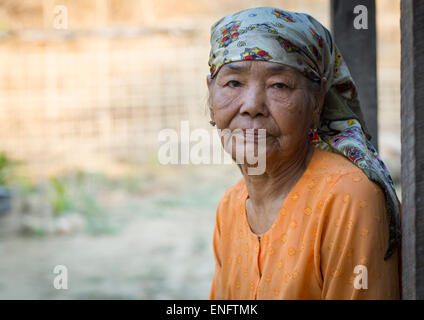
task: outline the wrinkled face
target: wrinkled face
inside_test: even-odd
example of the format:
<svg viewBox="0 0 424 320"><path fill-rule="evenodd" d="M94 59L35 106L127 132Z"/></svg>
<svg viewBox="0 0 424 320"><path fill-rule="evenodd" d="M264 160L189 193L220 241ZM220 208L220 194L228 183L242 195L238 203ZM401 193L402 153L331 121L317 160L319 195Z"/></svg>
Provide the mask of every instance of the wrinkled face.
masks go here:
<svg viewBox="0 0 424 320"><path fill-rule="evenodd" d="M227 128L231 130L252 128L259 129L266 129L266 149L267 167L277 161L290 161L307 148L307 140L309 129L318 123L320 110L319 99L315 99L315 95L310 80L297 71L287 66L277 63L265 61L242 61L226 64L220 70L213 81L209 76L207 80L209 89L211 118L215 121L218 129L223 129Z"/></svg>

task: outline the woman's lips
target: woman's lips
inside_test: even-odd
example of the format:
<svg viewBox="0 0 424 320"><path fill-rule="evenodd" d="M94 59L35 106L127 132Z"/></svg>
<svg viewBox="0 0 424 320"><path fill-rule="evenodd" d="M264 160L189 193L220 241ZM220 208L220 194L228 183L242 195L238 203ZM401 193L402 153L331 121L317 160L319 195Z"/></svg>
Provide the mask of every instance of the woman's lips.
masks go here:
<svg viewBox="0 0 424 320"><path fill-rule="evenodd" d="M244 138L249 139L262 139L267 138L272 136L266 129L258 128L247 128L242 130Z"/></svg>

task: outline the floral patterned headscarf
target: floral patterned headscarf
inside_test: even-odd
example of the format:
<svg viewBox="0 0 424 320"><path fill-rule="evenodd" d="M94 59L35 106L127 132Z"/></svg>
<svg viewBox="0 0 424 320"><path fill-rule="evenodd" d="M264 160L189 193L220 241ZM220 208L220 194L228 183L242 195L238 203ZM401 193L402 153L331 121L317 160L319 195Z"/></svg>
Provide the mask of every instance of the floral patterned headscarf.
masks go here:
<svg viewBox="0 0 424 320"><path fill-rule="evenodd" d="M385 165L369 140L371 138L365 125L360 107L356 86L347 66L330 33L321 23L308 14L292 12L269 7L259 7L241 11L222 18L211 27L211 48L209 62L211 77L215 76L223 65L234 61L255 60L275 62L291 66L313 81L321 81L322 77L327 79L325 100L319 126L312 140L315 146L321 149L343 155L361 169L372 180L379 184L385 192L387 212L390 220L389 241L385 259L391 256L399 244L401 235L400 228L400 203L396 195L392 179Z"/></svg>

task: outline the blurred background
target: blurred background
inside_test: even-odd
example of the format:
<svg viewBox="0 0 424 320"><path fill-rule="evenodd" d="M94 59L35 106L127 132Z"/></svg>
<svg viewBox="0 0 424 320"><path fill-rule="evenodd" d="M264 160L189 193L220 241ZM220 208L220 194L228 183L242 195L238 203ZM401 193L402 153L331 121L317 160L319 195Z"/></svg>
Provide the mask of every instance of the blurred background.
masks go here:
<svg viewBox="0 0 424 320"><path fill-rule="evenodd" d="M242 178L236 165L162 165L157 161L159 129L170 128L179 129L181 120L188 120L191 129L204 128L211 131L206 103L207 95L205 78L208 73L209 27L222 16L250 7L271 6L293 11L309 13L330 29L329 0L263 1L257 0L60 0L0 0L0 299L207 299L214 269L212 238L216 206L225 189ZM400 7L399 0L377 0L377 18L379 150L395 181L400 199ZM65 265L68 270L68 290L58 290L53 287L55 265Z"/></svg>

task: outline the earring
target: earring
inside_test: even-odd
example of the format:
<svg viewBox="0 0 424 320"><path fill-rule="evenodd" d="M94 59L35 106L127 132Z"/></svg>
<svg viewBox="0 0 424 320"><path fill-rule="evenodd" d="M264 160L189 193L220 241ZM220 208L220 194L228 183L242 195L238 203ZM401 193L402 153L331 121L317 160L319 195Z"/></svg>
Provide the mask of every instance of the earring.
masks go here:
<svg viewBox="0 0 424 320"><path fill-rule="evenodd" d="M310 142L312 142L317 141L319 137L317 132L317 128L310 128L309 130L308 137Z"/></svg>
<svg viewBox="0 0 424 320"><path fill-rule="evenodd" d="M213 120L209 121L209 123L213 126L217 125L216 124L215 121L211 121Z"/></svg>

